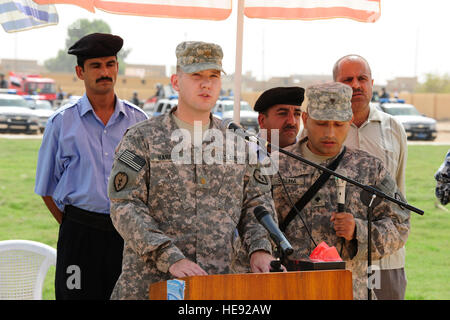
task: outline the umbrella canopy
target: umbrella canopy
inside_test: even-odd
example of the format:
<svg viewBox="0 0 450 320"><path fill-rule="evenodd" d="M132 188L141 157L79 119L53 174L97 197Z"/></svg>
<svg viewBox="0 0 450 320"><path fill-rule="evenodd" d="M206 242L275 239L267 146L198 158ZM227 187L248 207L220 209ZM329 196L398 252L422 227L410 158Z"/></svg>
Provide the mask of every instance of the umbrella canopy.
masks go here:
<svg viewBox="0 0 450 320"><path fill-rule="evenodd" d="M157 17L180 18L198 19L221 20L228 18L231 13L232 7L232 0L167 0L124 0L120 1L102 0L33 0L38 4L71 4L79 6L94 13L96 8L110 13Z"/></svg>
<svg viewBox="0 0 450 320"><path fill-rule="evenodd" d="M241 80L244 15L250 18L273 19L297 19L308 20L338 18L347 18L362 22L375 22L380 16L381 11L380 4L381 0L238 0L236 47L236 61L234 77L234 120L239 122ZM21 10L39 26L54 24L56 14L53 14L53 22L42 18L43 14L36 16L36 12L49 12L54 10L53 4L73 4L93 12L98 9L111 13L144 16L192 19L223 20L230 16L232 9L232 0L91 0L34 0L35 10ZM19 7L23 4L31 4L32 0L0 0L0 21L5 29L4 21L8 22L9 17L4 16L5 3L14 3L14 7Z"/></svg>

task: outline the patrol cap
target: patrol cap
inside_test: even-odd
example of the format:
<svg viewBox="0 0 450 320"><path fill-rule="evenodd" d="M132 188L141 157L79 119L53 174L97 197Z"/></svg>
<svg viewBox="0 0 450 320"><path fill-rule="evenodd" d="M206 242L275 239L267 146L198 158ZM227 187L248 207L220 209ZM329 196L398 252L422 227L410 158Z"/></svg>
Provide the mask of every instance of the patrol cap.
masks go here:
<svg viewBox="0 0 450 320"><path fill-rule="evenodd" d="M330 82L310 86L306 90L306 95L308 99L307 111L309 116L315 120L328 121L347 121L351 120L353 115L351 106L352 90L351 86L336 82Z"/></svg>
<svg viewBox="0 0 450 320"><path fill-rule="evenodd" d="M68 54L76 55L78 59L84 60L94 58L112 56L116 56L118 51L119 52L123 45L123 39L120 37L115 35L102 33L93 33L83 37L70 47L68 51Z"/></svg>
<svg viewBox="0 0 450 320"><path fill-rule="evenodd" d="M219 70L225 73L222 67L222 61L223 55L222 48L217 44L198 41L186 41L177 45L176 49L177 65L184 73L191 73L211 69Z"/></svg>
<svg viewBox="0 0 450 320"><path fill-rule="evenodd" d="M304 88L298 87L276 87L267 90L260 95L255 104L254 110L258 112L263 112L265 111L274 105L280 104L301 106L304 99Z"/></svg>

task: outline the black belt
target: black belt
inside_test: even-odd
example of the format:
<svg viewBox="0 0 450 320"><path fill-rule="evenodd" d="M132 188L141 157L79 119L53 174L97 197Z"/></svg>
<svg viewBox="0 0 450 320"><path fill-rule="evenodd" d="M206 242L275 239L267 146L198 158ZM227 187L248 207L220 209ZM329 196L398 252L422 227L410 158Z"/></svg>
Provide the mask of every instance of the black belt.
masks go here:
<svg viewBox="0 0 450 320"><path fill-rule="evenodd" d="M71 221L76 222L83 225L97 229L105 231L116 231L113 225L109 214L105 214L88 211L71 205L66 205L64 212L64 217Z"/></svg>

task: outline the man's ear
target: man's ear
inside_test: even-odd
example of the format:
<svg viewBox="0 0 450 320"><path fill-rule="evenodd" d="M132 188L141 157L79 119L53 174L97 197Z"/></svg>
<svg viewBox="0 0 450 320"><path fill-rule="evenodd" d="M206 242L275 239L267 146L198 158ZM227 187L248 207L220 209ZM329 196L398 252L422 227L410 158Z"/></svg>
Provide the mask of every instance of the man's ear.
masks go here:
<svg viewBox="0 0 450 320"><path fill-rule="evenodd" d="M258 123L260 128L266 128L264 127L265 115L263 113L259 113L258 116Z"/></svg>
<svg viewBox="0 0 450 320"><path fill-rule="evenodd" d="M179 74L172 74L171 79L170 77L171 84L174 90L178 92L179 92L178 75Z"/></svg>
<svg viewBox="0 0 450 320"><path fill-rule="evenodd" d="M308 118L308 116L307 112L305 112L303 111L301 115L303 121L303 125L306 126L306 122Z"/></svg>
<svg viewBox="0 0 450 320"><path fill-rule="evenodd" d="M77 76L80 80L84 80L84 71L82 67L77 65L76 67L75 65L75 69Z"/></svg>

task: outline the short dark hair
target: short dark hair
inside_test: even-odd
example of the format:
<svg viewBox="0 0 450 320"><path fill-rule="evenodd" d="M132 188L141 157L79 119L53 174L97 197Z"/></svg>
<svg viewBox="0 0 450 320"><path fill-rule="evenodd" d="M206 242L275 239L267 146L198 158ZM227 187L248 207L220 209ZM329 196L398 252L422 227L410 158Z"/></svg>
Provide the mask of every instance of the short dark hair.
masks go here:
<svg viewBox="0 0 450 320"><path fill-rule="evenodd" d="M369 70L370 76L372 75L370 66L367 60L361 56L356 54L350 54L345 56L344 56L337 60L333 67L333 80L336 81L339 69L339 65L343 60L350 59L360 60L364 62Z"/></svg>
<svg viewBox="0 0 450 320"><path fill-rule="evenodd" d="M86 58L81 57L77 56L77 65L82 68L84 69L84 63L86 59Z"/></svg>

